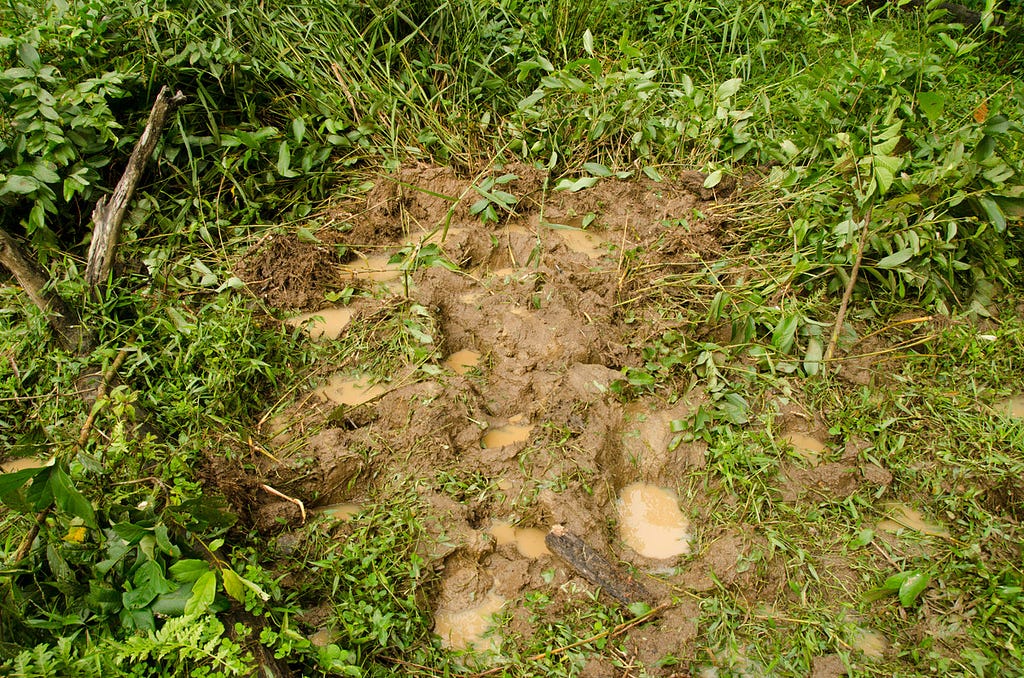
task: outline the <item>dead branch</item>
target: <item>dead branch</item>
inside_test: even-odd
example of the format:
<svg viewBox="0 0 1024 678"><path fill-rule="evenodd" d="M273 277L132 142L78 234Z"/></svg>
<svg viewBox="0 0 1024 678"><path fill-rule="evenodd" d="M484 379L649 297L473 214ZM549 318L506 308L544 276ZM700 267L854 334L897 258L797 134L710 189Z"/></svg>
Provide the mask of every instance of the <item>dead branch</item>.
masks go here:
<svg viewBox="0 0 1024 678"><path fill-rule="evenodd" d="M79 317L63 301L58 295L45 291L48 280L45 272L12 235L0 228L0 263L10 271L31 300L43 313L48 323L58 338L63 347L69 350L87 353L92 349L91 337L82 330Z"/></svg>
<svg viewBox="0 0 1024 678"><path fill-rule="evenodd" d="M586 579L623 604L627 606L635 602L650 602L652 597L645 587L612 563L576 535L570 532L560 525L555 525L546 536L545 543L551 552L561 557Z"/></svg>
<svg viewBox="0 0 1024 678"><path fill-rule="evenodd" d="M121 225L131 197L148 161L154 150L168 115L185 100L185 96L179 91L172 96L165 85L158 94L145 127L134 149L123 174L109 199L103 197L98 201L92 214L94 229L88 257L85 279L91 288L98 290L109 275L120 234Z"/></svg>

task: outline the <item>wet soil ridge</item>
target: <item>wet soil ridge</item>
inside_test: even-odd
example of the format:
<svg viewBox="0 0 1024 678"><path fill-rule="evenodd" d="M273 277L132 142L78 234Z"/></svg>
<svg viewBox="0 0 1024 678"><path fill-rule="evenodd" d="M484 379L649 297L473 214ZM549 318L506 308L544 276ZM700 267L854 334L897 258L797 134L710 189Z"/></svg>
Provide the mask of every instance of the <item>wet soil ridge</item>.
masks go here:
<svg viewBox="0 0 1024 678"><path fill-rule="evenodd" d="M620 492L636 482L677 490L689 470L705 465L705 443L675 441L670 422L689 417L706 398L696 390L671 405L651 395L626 404L611 389L624 367L642 365L640 350L657 327L623 311L623 300L667 271L696 271L722 250L717 239L726 211L696 173L668 182L606 180L579 192L546 190L543 173L528 167L504 167L501 190L517 198L493 223L469 212L481 194L450 169L414 165L379 180L364 202L334 215L341 234L318 238L347 247L349 259L328 261L332 247L279 238L262 244L242 266L261 277L245 282L268 302L308 311L321 310L324 292L346 285L361 289L339 334L341 342L364 317L416 307L430 316L432 350L426 364L408 365L371 384L353 355L330 367L286 408L269 414L263 472L275 488L315 506L363 500L367 484L398 477L419 479L430 514L426 528L437 540L422 547L440 575L434 604L441 632L453 644L479 644L480 638L458 639L449 628L463 611L504 610L513 618L504 633L529 635L532 623L521 605L501 605L533 590L546 590L554 599L546 614L572 609L600 586L543 548L527 556L511 539L497 539L487 531L496 521L545 531L557 524L591 551L648 570L664 570L690 551L688 526L671 493L675 514L666 526L675 549L653 559L635 551L620 537ZM623 601L659 601L667 591L649 591L607 563L597 580L606 594ZM451 265L413 265L392 263L396 252L430 253ZM310 326L310 334L324 340L336 332Z"/></svg>

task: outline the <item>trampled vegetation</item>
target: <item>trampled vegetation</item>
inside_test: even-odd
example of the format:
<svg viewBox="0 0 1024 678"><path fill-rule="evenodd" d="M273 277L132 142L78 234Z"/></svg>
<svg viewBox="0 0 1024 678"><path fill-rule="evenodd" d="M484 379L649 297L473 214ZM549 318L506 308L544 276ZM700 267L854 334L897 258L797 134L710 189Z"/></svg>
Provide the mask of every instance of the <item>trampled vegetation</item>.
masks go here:
<svg viewBox="0 0 1024 678"><path fill-rule="evenodd" d="M379 3L13 0L0 10L0 228L24 243L89 337L75 345L57 340L49 316L12 277L0 286L0 538L0 671L6 675L519 675L1016 675L1024 672L1021 525L1024 514L1024 308L1020 262L1024 205L1024 15L1020 3L692 2L517 0ZM620 606L550 554L524 562L483 535L491 519L512 515L522 528L567 523L651 588L653 599ZM111 283L93 289L84 278L94 204L114 189L162 86L186 96L167 123L126 214ZM693 530L692 549L665 563L635 556L616 537L618 491L636 480L671 488ZM444 602L500 593L508 599L488 651L465 653L438 635ZM340 369L381 386L372 399L350 406L314 391ZM295 313L351 310L340 336L316 342ZM629 447L659 420L660 462ZM497 449L478 437L501 423L524 435ZM443 359L470 347L486 353L468 374ZM309 508L356 500L354 521ZM378 275L367 279L352 271L381 254Z"/></svg>

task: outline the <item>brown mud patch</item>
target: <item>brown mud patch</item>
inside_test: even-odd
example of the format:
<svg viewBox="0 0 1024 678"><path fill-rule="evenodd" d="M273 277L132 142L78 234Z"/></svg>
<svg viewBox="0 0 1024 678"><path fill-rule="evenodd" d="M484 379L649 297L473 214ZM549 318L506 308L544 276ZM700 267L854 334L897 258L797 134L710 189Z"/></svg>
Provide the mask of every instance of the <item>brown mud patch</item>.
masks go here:
<svg viewBox="0 0 1024 678"><path fill-rule="evenodd" d="M532 635L539 622L564 619L593 601L596 587L554 555L521 543L560 524L612 562L624 564L663 602L678 590L693 595L719 588L769 600L785 595L786 571L764 534L752 525L708 528L707 487L684 490L689 475L708 464L704 441L679 442L673 422L689 420L710 398L698 388L682 392L672 403L654 395L621 395L622 369L643 365L642 346L669 327L706 337L728 330L700 325L635 302L669 276L694 274L721 255L728 241L726 193L703 190L703 176L691 172L669 182L605 180L576 193L546 189L543 173L523 166L506 167L491 178L513 177L495 187L516 197L496 222L484 223L469 210L483 195L452 170L417 164L380 179L363 201L332 214L339 231L317 234L323 245L277 236L255 248L236 272L259 297L275 307L316 311L325 306L324 292L348 286L359 290L339 341L354 327L386 327L370 318L401 318L415 310L429 327L426 356L373 378L359 371L389 339L371 334L335 365L325 365L293 401L271 409L262 422L262 453L251 457L263 481L312 508L360 502L398 477L417 484L426 536L417 550L436 574L429 603L442 641L454 649L480 643L494 651ZM886 469L861 465L857 443L837 451L825 425L814 416L784 415L778 446L794 451L780 466L778 485L785 502L841 501L865 485L884 492L893 478ZM671 663L657 667L666 656L692 657L699 606L685 598L657 621L629 631L621 649L656 675L671 673ZM680 548L639 553L622 537L620 505L624 489L639 483L664 489L675 503L669 534ZM248 491L249 511L263 529L283 529L296 507L250 487L224 489L234 505ZM486 635L492 613L504 620L496 634ZM355 379L362 397L348 400L344 391ZM545 605L526 606L527 595L542 593ZM598 676L607 667L595 659L586 671ZM459 636L454 629L471 626L474 633Z"/></svg>

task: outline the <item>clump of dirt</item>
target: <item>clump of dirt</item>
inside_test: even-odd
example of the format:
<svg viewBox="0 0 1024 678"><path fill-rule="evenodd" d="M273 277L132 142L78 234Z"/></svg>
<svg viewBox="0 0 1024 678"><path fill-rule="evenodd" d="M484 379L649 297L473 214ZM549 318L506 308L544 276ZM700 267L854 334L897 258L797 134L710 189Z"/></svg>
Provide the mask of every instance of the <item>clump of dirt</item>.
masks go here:
<svg viewBox="0 0 1024 678"><path fill-rule="evenodd" d="M320 243L305 242L292 235L274 235L251 250L235 268L235 273L255 295L271 306L286 309L298 309L317 308L323 305L325 291L341 287L341 280L337 270L338 257L328 241L338 234L324 233L325 241Z"/></svg>

